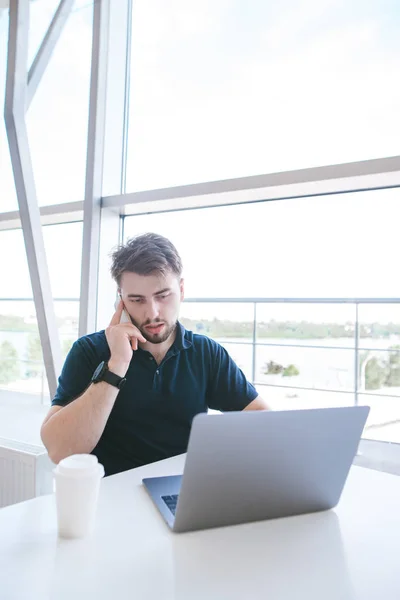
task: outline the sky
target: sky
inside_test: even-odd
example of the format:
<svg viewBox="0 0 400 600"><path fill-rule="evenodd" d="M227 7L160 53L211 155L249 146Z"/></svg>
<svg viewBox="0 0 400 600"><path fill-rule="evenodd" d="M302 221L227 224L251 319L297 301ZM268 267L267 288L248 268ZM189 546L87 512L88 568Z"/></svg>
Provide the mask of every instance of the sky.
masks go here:
<svg viewBox="0 0 400 600"><path fill-rule="evenodd" d="M26 116L29 142L39 205L47 205L80 200L84 198L84 189L91 50L91 29L92 7L90 3L79 0L69 18ZM29 64L33 61L36 52L58 4L58 0L35 0L31 5L31 26L29 38ZM1 120L0 133L1 197L1 211L17 210L17 201L14 189L3 120ZM5 61L8 20L4 13L0 20L0 105L4 102Z"/></svg>
<svg viewBox="0 0 400 600"><path fill-rule="evenodd" d="M127 176L126 191L148 189L400 154L400 80L398 76L400 8L395 0L283 0L279 3L254 0L138 0L134 2ZM152 230L169 236L183 256L188 297L281 297L400 296L398 273L398 189L372 192L126 218L125 236ZM92 6L82 0L77 3L26 118L40 206L83 199L89 89ZM54 297L79 296L81 224L43 228ZM31 292L21 232L0 232L0 256L13 255L13 260L0 262L0 297L30 296ZM0 211L17 209L3 123L0 127ZM31 5L30 61L33 57L57 4L56 0L37 0ZM7 18L0 16L0 103L3 104ZM295 313L317 318L315 308L307 307ZM389 316L388 309L379 308L379 315ZM335 312L336 319L342 318L342 307Z"/></svg>
<svg viewBox="0 0 400 600"><path fill-rule="evenodd" d="M134 2L132 48L131 91L127 191L131 191L281 171L399 154L400 116L400 81L398 77L400 6L392 0L283 0L278 3L261 0L143 0Z"/></svg>

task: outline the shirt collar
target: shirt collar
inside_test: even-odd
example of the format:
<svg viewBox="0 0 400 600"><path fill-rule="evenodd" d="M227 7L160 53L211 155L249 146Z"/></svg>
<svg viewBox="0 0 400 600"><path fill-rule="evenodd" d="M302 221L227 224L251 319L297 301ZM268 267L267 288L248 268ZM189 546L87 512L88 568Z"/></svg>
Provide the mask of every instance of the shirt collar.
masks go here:
<svg viewBox="0 0 400 600"><path fill-rule="evenodd" d="M192 346L192 342L188 339L188 336L184 326L178 321L177 323L177 327L176 336L173 346L174 347L178 350L185 350Z"/></svg>

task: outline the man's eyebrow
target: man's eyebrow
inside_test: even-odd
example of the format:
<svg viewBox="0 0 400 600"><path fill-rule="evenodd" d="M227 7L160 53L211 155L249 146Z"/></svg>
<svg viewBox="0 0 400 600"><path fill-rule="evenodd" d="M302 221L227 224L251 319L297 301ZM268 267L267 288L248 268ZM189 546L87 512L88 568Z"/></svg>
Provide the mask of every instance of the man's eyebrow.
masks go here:
<svg viewBox="0 0 400 600"><path fill-rule="evenodd" d="M157 296L165 293L170 291L172 289L170 288L165 288L163 289L158 291L153 294L153 296ZM128 298L139 298L141 299L145 297L145 296L138 294L134 294L132 293L127 295Z"/></svg>

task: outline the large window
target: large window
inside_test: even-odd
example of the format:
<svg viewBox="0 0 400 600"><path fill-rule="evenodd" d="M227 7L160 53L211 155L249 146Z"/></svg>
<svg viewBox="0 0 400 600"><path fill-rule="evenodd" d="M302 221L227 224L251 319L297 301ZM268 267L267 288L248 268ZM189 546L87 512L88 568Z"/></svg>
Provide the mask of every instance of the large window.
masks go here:
<svg viewBox="0 0 400 600"><path fill-rule="evenodd" d="M46 205L81 200L84 196L90 73L92 18L93 7L91 2L80 0L76 2L27 114L27 121L29 141L39 204ZM32 62L58 4L58 0L40 0L40 2L32 2L30 7L31 23L29 41L29 61ZM0 121L0 173L1 179L0 212L18 209L3 117ZM5 12L0 18L0 98L1 114L3 113L6 71L8 28L8 16Z"/></svg>
<svg viewBox="0 0 400 600"><path fill-rule="evenodd" d="M30 152L39 206L80 200L84 197L92 32L93 1L76 0L31 104L26 117ZM26 442L39 443L40 424L49 404L49 393L23 237L21 229L6 229L16 225L3 222L6 230L0 232L0 369L0 436L18 439ZM55 311L62 352L64 357L78 333L81 257L82 251L82 222L73 222L42 227ZM59 0L42 0L30 3L30 19L28 68L32 63L59 4ZM3 118L0 118L0 213L18 209L12 170ZM4 107L8 34L8 10L0 11L0 94L1 114Z"/></svg>
<svg viewBox="0 0 400 600"><path fill-rule="evenodd" d="M399 154L400 121L398 114L400 95L398 68L400 56L400 14L396 0L351 1L323 0L317 3L300 0L285 0L278 2L235 0L138 0L133 3L131 81L127 191L149 189L389 156Z"/></svg>
<svg viewBox="0 0 400 600"><path fill-rule="evenodd" d="M195 297L399 297L400 285L397 277L398 225L393 215L397 214L400 199L399 190L389 190L280 201L192 210L160 214L133 216L125 219L125 236L153 230L169 237L181 251L184 264L187 296Z"/></svg>
<svg viewBox="0 0 400 600"><path fill-rule="evenodd" d="M125 218L124 238L151 230L166 236L175 244L183 259L186 296L199 301L183 303L181 318L184 324L196 332L211 336L225 346L239 366L273 407L279 409L347 405L356 402L371 405L371 413L365 433L366 438L400 441L400 304L371 304L341 303L340 298L400 297L399 282L396 276L397 228L393 219L399 202L397 189L381 191L299 199L131 216ZM240 298L332 299L332 302L240 302ZM237 298L236 302L201 302L201 298Z"/></svg>
<svg viewBox="0 0 400 600"><path fill-rule="evenodd" d="M89 95L93 2L81 2L76 2L56 47L27 114L27 126L39 206L80 200L84 199ZM39 45L40 36L48 25L55 7L59 4L53 0L42 0L31 4L31 40L32 58Z"/></svg>
<svg viewBox="0 0 400 600"><path fill-rule="evenodd" d="M124 238L149 230L164 234L174 242L183 257L186 297L181 317L187 328L217 338L275 409L365 403L373 407L365 435L375 440L400 441L400 305L392 300L400 297L400 286L397 275L399 187L396 158L355 166L319 170L318 181L309 181L316 171L307 171L306 185L295 183L285 171L399 155L400 123L400 86L397 72L400 56L400 14L396 1L295 0L246 2L242 0L111 0L107 58L100 52L94 63L108 69L108 85L99 90L99 113L107 106L104 160L105 165L103 196L149 189L150 193L103 199L99 248L90 247L99 257L104 270L106 250L119 242L119 214L124 214ZM42 214L44 240L60 340L64 355L78 334L82 229L80 205L64 205L84 198L87 145L90 74L93 11L101 5L91 0L76 0L25 118L38 201ZM18 220L0 214L0 369L0 435L32 442L39 441L39 425L50 403L23 237ZM29 60L31 65L60 0L30 1ZM5 127L0 117L0 213L18 210ZM252 180L195 188L202 196L185 196L185 191L153 192L158 188L235 178L283 171L283 176L266 178L262 189ZM7 56L8 10L0 11L0 103L3 107ZM108 301L102 276L96 299L100 315ZM339 302L339 298L387 298L382 304ZM292 301L296 298L326 298L324 303ZM191 207L208 201L217 206L200 209ZM274 302L253 302L247 298L281 299ZM102 49L102 35L98 30L96 39ZM265 201L278 195L289 199ZM124 37L131 24L130 39ZM321 196L299 198L309 193Z"/></svg>
<svg viewBox="0 0 400 600"><path fill-rule="evenodd" d="M3 111L5 96L5 89L7 62L8 24L8 14L3 14L0 8L0 106L1 110L0 117L0 206L0 213L17 209L17 201L9 152L5 126L3 116Z"/></svg>
<svg viewBox="0 0 400 600"><path fill-rule="evenodd" d="M21 230L0 231L0 255L8 258L0 262L0 436L18 439L28 442L39 442L40 423L49 405L49 394L40 341L36 314L31 287L22 234ZM62 351L64 357L78 334L79 299L82 223L71 223L63 225L46 226L43 231L53 296L55 300L55 310Z"/></svg>

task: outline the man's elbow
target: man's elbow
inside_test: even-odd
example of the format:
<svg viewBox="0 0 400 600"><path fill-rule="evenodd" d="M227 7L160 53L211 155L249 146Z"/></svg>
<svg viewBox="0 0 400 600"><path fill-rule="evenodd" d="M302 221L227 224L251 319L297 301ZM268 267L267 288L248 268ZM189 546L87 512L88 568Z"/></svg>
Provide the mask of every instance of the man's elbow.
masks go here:
<svg viewBox="0 0 400 600"><path fill-rule="evenodd" d="M54 464L58 464L62 458L54 447L50 442L48 438L46 424L43 424L40 431L40 434L43 445L44 445L50 459Z"/></svg>
<svg viewBox="0 0 400 600"><path fill-rule="evenodd" d="M244 409L245 410L258 410L256 411L265 410L271 410L270 406L267 403L264 399L259 396L257 396L254 400L249 403Z"/></svg>
<svg viewBox="0 0 400 600"><path fill-rule="evenodd" d="M52 452L48 452L49 459L50 459L53 464L58 465L58 464L62 459L63 457L60 456L56 453Z"/></svg>
<svg viewBox="0 0 400 600"><path fill-rule="evenodd" d="M40 431L40 435L42 442L46 449L50 460L57 465L66 455L62 455L60 451L59 444L60 438L57 431L57 418L55 422L54 417L63 407L58 406L53 406L43 421Z"/></svg>
<svg viewBox="0 0 400 600"><path fill-rule="evenodd" d="M40 432L41 440L47 451L49 457L52 462L57 465L62 459L73 453L64 452L63 450L54 438L50 430L49 423L45 421L42 426Z"/></svg>
<svg viewBox="0 0 400 600"><path fill-rule="evenodd" d="M62 460L73 453L64 453L57 448L50 445L46 445L46 443L42 440L44 444L47 451L47 453L52 463L56 465Z"/></svg>

